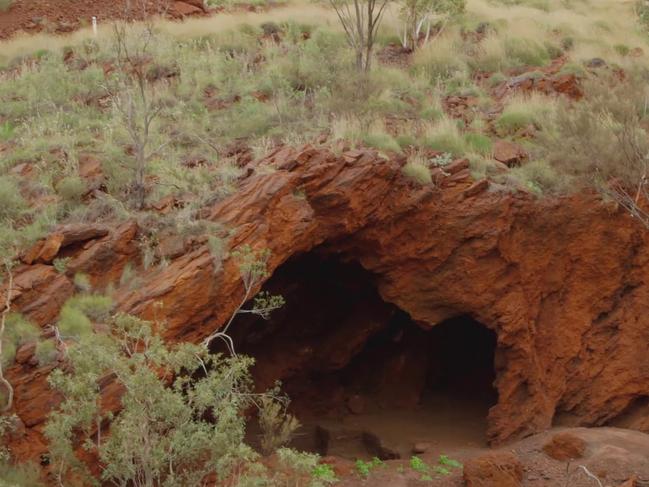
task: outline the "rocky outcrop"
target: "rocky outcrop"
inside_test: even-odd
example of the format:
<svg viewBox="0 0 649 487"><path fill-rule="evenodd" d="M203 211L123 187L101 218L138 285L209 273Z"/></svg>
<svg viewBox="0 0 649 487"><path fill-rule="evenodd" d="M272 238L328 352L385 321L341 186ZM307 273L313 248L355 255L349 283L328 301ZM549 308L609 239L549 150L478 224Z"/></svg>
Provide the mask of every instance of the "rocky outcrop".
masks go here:
<svg viewBox="0 0 649 487"><path fill-rule="evenodd" d="M647 233L622 211L589 194L543 199L486 185L480 193L465 192L474 182L462 172L439 179L436 185L419 186L403 176L398 162L381 158L374 152L352 151L339 155L309 147L296 150L285 148L250 166L236 193L206 210L209 218L230 231L225 250L245 244L272 251L268 266L270 274L290 257L316 249L358 262L375 276L381 299L400 307L422 326L431 327L455 315L469 315L497 333L496 363L498 402L489 412L489 438L497 443L547 429L558 414L564 422L583 425L602 425L623 414L649 391L649 356L645 353L649 337L649 250ZM34 261L17 267L15 307L40 326L55 321L61 304L74 293L73 274L84 271L98 289L113 284L118 309L152 319L164 320L166 339L199 341L228 318L244 294L235 262L231 258L217 264L205 245L195 242L174 253L166 266L140 270L137 286L118 286L124 266L138 259L137 226L131 222L111 227L108 234L79 232L85 240L65 246L67 232L43 244ZM58 403L45 381L49 369L35 367L26 362L12 366L7 375L16 386L15 411L26 427L13 446L18 455L33 457L45 448L40 433L48 411ZM58 273L49 262L57 256L69 257L66 273Z"/></svg>

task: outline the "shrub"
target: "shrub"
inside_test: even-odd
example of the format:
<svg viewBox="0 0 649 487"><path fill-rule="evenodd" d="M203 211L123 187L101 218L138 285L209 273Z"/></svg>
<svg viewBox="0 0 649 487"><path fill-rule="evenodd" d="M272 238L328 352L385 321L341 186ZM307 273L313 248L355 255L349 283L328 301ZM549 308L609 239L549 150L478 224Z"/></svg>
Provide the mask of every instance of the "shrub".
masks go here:
<svg viewBox="0 0 649 487"><path fill-rule="evenodd" d="M242 461L254 460L255 455L243 442L245 420L243 412L251 403L251 381L247 372L253 360L242 357L226 359L219 355L211 354L202 346L185 344L173 349L167 348L153 330L152 324L127 315L117 315L111 320L112 334L89 334L78 337L76 344L68 348L69 370L54 370L49 379L51 385L62 392L65 398L60 409L51 414L45 429L51 448L52 460L63 475L71 468L80 475L88 474L73 454L79 433L87 435L104 420L110 420L110 435L100 439L87 438L85 448L97 455L104 466L101 476L103 481L136 487L147 485L199 485L206 474L218 472L219 479L226 479L233 467ZM115 381L125 387L120 414L114 417L104 414L99 406L100 389L97 378L107 373L114 373ZM187 373L200 368L205 373L194 379Z"/></svg>
<svg viewBox="0 0 649 487"><path fill-rule="evenodd" d="M568 179L564 177L553 168L547 161L539 160L533 160L519 167L513 169L507 176L515 181L517 185L528 191L538 194L557 192L564 190Z"/></svg>
<svg viewBox="0 0 649 487"><path fill-rule="evenodd" d="M71 202L79 202L83 196L87 191L87 187L84 180L77 176L68 176L59 181L56 187L56 190L63 200Z"/></svg>
<svg viewBox="0 0 649 487"><path fill-rule="evenodd" d="M13 0L0 0L0 12L4 12L8 11L11 7L13 3Z"/></svg>
<svg viewBox="0 0 649 487"><path fill-rule="evenodd" d="M40 468L35 464L31 463L13 464L8 461L0 461L0 486L7 487L42 487L43 485L40 481Z"/></svg>
<svg viewBox="0 0 649 487"><path fill-rule="evenodd" d="M0 176L0 221L14 220L20 217L27 208L27 205L21 194L19 187L15 179L8 176Z"/></svg>
<svg viewBox="0 0 649 487"><path fill-rule="evenodd" d="M428 148L442 152L450 153L456 156L464 155L466 148L465 140L460 133L456 123L452 120L446 118L433 125L426 128L422 143Z"/></svg>
<svg viewBox="0 0 649 487"><path fill-rule="evenodd" d="M490 138L482 134L476 133L467 133L464 137L466 143L471 151L484 155L490 154L492 150L492 142Z"/></svg>
<svg viewBox="0 0 649 487"><path fill-rule="evenodd" d="M467 66L455 44L453 39L449 38L445 38L436 42L432 42L428 43L421 48L417 50L413 58L413 65L415 72L419 72L425 74L432 82L446 80L455 77L460 77L465 78L468 74Z"/></svg>
<svg viewBox="0 0 649 487"><path fill-rule="evenodd" d="M13 362L17 349L21 346L32 341L36 341L40 333L39 329L20 314L16 313L9 313L6 319L5 332L2 338L2 356L0 357L3 367L9 365Z"/></svg>
<svg viewBox="0 0 649 487"><path fill-rule="evenodd" d="M557 103L554 99L538 94L533 94L528 96L520 96L512 98L506 106L499 118L495 122L495 128L499 135L504 136L516 134L520 130L529 126L533 126L538 129L542 126L543 122L547 120L554 112Z"/></svg>
<svg viewBox="0 0 649 487"><path fill-rule="evenodd" d="M362 142L368 146L377 149L381 151L388 151L400 153L401 152L401 148L398 142L392 137L388 134L384 133L370 133L362 136Z"/></svg>
<svg viewBox="0 0 649 487"><path fill-rule="evenodd" d="M15 128L9 121L0 124L0 141L5 141L10 140L13 136Z"/></svg>
<svg viewBox="0 0 649 487"><path fill-rule="evenodd" d="M507 38L504 43L505 51L510 61L514 61L514 64L518 66L541 66L549 62L550 56L546 48L542 45L530 39L516 38Z"/></svg>
<svg viewBox="0 0 649 487"><path fill-rule="evenodd" d="M402 169L402 171L405 176L422 185L429 184L432 182L432 178L429 167L424 164L420 162L412 161L407 162Z"/></svg>
<svg viewBox="0 0 649 487"><path fill-rule="evenodd" d="M649 116L646 105L649 94L643 76L631 73L625 83L615 82L611 79L589 79L585 84L585 90L589 97L576 105L561 103L552 119L552 123L539 139L543 157L558 172L574 179L576 187L593 184L610 196L617 198L633 195L627 203L632 203L637 193L646 191L646 182L647 169L646 156L649 152L649 142L644 128ZM561 150L556 144L561 143Z"/></svg>
<svg viewBox="0 0 649 487"><path fill-rule="evenodd" d="M274 399L274 397L266 396L261 399L259 414L259 424L262 432L261 443L262 450L267 454L270 454L281 447L285 446L293 437L295 432L301 425L296 418L286 413L286 409L288 405L287 401Z"/></svg>

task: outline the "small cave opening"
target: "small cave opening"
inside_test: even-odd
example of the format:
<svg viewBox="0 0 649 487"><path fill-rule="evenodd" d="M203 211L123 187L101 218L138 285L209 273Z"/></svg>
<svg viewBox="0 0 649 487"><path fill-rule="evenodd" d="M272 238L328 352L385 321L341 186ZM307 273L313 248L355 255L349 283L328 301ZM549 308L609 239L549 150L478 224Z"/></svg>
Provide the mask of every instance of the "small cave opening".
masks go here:
<svg viewBox="0 0 649 487"><path fill-rule="evenodd" d="M256 361L252 371L256 386L264 390L281 379L283 389L291 399L290 409L302 423L292 446L304 450L351 459L377 457L384 459L410 456L414 445L426 446L427 453L440 454L456 449L486 446L487 411L497 402L494 380L495 333L468 315L459 315L431 327L415 323L407 313L381 299L376 289L374 276L355 262L342 262L331 255L312 252L292 259L280 267L264 286L264 290L284 297L286 304L267 320L247 314L238 316L230 329L238 352L254 357Z"/></svg>

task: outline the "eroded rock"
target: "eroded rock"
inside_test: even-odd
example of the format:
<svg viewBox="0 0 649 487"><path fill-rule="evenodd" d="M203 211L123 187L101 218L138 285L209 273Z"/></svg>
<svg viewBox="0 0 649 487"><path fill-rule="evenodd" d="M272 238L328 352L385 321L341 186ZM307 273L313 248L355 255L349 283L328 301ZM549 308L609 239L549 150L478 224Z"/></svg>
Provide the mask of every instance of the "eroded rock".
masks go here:
<svg viewBox="0 0 649 487"><path fill-rule="evenodd" d="M586 450L586 443L582 438L570 433L558 433L552 437L550 441L546 443L543 447L544 452L550 457L556 460L563 461L575 460L583 457Z"/></svg>
<svg viewBox="0 0 649 487"><path fill-rule="evenodd" d="M465 463L464 468L464 479L467 487L520 487L523 479L523 466L514 454L506 452L491 452L470 460Z"/></svg>

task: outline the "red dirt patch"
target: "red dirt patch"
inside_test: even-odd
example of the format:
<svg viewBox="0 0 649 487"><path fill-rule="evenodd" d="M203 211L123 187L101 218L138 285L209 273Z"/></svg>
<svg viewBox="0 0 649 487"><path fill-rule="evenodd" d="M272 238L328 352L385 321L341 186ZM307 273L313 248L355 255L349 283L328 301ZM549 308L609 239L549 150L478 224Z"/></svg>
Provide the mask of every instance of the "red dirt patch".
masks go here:
<svg viewBox="0 0 649 487"><path fill-rule="evenodd" d="M146 15L156 15L167 14L171 16L188 13L187 8L181 12L176 8L176 4L185 3L189 7L191 2L174 2L170 0L147 0L147 6L145 12L135 8L127 15L126 0L58 0L54 2L43 0L14 0L12 5L6 12L0 12L0 39L6 39L21 31L31 33L38 32L65 33L90 25L93 16L97 17L99 23L109 20L124 18L135 20L140 20ZM192 9L196 13L199 9Z"/></svg>

